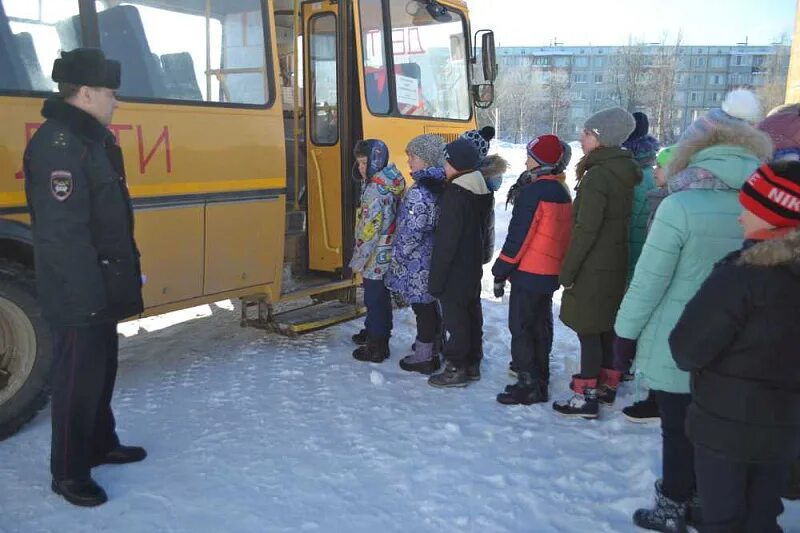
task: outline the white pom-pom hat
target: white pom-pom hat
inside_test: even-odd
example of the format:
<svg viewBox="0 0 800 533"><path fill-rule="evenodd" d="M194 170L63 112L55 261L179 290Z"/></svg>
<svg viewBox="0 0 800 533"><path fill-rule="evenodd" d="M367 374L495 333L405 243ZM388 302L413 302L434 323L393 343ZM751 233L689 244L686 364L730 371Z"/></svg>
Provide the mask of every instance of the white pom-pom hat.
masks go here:
<svg viewBox="0 0 800 533"><path fill-rule="evenodd" d="M748 122L752 124L755 124L763 117L761 104L758 98L752 91L745 89L735 89L727 94L721 106L722 110L728 115Z"/></svg>

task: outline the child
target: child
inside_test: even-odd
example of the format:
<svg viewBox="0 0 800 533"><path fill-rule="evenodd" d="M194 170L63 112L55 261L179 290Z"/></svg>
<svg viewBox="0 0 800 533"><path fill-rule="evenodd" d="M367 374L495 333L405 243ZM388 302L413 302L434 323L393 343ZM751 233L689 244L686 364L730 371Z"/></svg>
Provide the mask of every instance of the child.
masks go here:
<svg viewBox="0 0 800 533"><path fill-rule="evenodd" d="M492 203L492 197L482 174L475 170L480 162L479 153L468 140L460 138L445 147L447 185L440 199L440 218L435 234L428 288L429 293L440 300L445 328L449 335L443 351L446 361L444 372L429 377L429 384L436 387L463 387L480 378L480 364L482 353L482 313L480 300L482 269L489 210Z"/></svg>
<svg viewBox="0 0 800 533"><path fill-rule="evenodd" d="M800 448L800 361L797 351L800 340L800 219L800 161L763 164L749 179L740 191L740 201L744 208L740 219L746 239L741 250L732 253L719 263L686 307L669 340L674 359L680 368L691 372L692 398L686 422L687 433L695 448L695 470L704 526L717 531L779 532L777 518L783 509L779 496L790 464Z"/></svg>
<svg viewBox="0 0 800 533"><path fill-rule="evenodd" d="M501 297L506 280L510 278L512 284L509 308L509 327L511 334L512 367L517 371L517 382L496 397L501 404L530 404L548 401L549 359L553 337L552 294L559 288L558 275L570 240L572 217L571 196L557 176L569 162L563 160L563 144L556 135L545 135L532 140L527 147L528 182L519 184L515 198L509 198L514 206L506 240L502 250L492 269L495 280L495 295Z"/></svg>
<svg viewBox="0 0 800 533"><path fill-rule="evenodd" d="M392 311L390 294L384 283L384 277L390 265L392 240L395 229L395 218L400 199L405 187L405 180L394 164L389 164L389 149L381 140L361 140L355 145L354 153L362 183L362 190L355 231L355 244L350 266L354 273L359 273L363 276L364 299L367 310L365 321L366 344L353 351L353 357L360 361L381 362L390 356L389 339L392 327ZM353 339L358 342L358 334Z"/></svg>
<svg viewBox="0 0 800 533"><path fill-rule="evenodd" d="M428 283L433 247L433 238L439 215L439 198L444 188L446 179L444 168L444 140L437 135L420 135L411 140L406 148L411 175L415 182L407 191L401 202L397 218L397 230L392 249L392 263L386 279L386 285L393 292L399 294L404 302L411 305L416 317L417 331L412 353L402 359L399 364L403 370L431 374L440 368L439 352L441 348L441 318L437 300L428 292Z"/></svg>

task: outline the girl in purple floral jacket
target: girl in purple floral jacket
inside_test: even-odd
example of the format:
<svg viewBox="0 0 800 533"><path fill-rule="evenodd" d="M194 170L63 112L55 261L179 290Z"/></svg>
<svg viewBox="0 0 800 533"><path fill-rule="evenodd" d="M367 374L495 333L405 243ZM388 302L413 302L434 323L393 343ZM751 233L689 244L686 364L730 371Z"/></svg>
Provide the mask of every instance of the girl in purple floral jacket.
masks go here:
<svg viewBox="0 0 800 533"><path fill-rule="evenodd" d="M428 280L433 244L433 236L439 216L439 197L446 183L443 157L444 141L441 137L433 135L420 135L409 141L406 150L409 165L414 183L407 191L401 202L397 217L397 228L392 250L392 262L386 277L386 284L389 289L401 297L404 302L411 305L416 316L417 334L412 353L401 359L400 366L405 370L430 374L441 368L438 353L440 346L437 337L441 335L441 318L437 300L428 293Z"/></svg>

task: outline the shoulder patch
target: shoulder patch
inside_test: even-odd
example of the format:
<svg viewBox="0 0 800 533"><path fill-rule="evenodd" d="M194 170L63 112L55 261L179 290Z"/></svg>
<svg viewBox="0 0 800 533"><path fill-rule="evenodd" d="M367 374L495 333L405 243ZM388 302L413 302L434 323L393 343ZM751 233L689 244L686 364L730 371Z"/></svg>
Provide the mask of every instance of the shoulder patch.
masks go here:
<svg viewBox="0 0 800 533"><path fill-rule="evenodd" d="M53 196L58 201L63 202L69 198L73 191L74 187L72 175L71 171L61 170L54 170L50 176L50 189Z"/></svg>

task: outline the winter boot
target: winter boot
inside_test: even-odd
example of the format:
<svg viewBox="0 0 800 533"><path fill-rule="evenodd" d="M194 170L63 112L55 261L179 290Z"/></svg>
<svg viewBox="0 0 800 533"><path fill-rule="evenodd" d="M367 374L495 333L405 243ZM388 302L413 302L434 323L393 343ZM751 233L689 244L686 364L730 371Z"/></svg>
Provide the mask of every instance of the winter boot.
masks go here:
<svg viewBox="0 0 800 533"><path fill-rule="evenodd" d="M613 405L615 400L618 387L622 376L621 372L612 369L602 368L600 372L599 381L599 386L597 396L600 403L607 405Z"/></svg>
<svg viewBox="0 0 800 533"><path fill-rule="evenodd" d="M571 398L565 401L553 403L553 409L558 413L565 416L578 417L589 419L593 419L598 417L599 407L597 396L597 379L586 379L578 377L574 377L570 387L576 392Z"/></svg>
<svg viewBox="0 0 800 533"><path fill-rule="evenodd" d="M548 401L548 384L541 380L535 379L527 372L520 372L518 375L518 382L510 387L506 387L506 391L497 395L497 401L502 404L507 405L518 405L516 404L529 405Z"/></svg>
<svg viewBox="0 0 800 533"><path fill-rule="evenodd" d="M362 346L366 345L368 339L367 330L362 328L358 333L354 334L351 338L353 342L357 345Z"/></svg>
<svg viewBox="0 0 800 533"><path fill-rule="evenodd" d="M353 357L359 361L380 363L387 359L390 354L388 337L384 338L375 338L369 337L366 344L353 351Z"/></svg>
<svg viewBox="0 0 800 533"><path fill-rule="evenodd" d="M660 415L654 393L650 390L648 394L647 398L622 409L622 413L627 420L636 423L647 423L660 421Z"/></svg>
<svg viewBox="0 0 800 533"><path fill-rule="evenodd" d="M429 375L439 370L441 365L439 357L433 351L434 343L424 343L417 341L415 342L416 350L402 359L399 364L402 370L413 372L419 372L423 374Z"/></svg>
<svg viewBox="0 0 800 533"><path fill-rule="evenodd" d="M479 381L481 378L480 363L477 363L467 366L466 371L467 376L470 381Z"/></svg>
<svg viewBox="0 0 800 533"><path fill-rule="evenodd" d="M668 533L687 533L686 519L688 507L688 502L676 502L663 495L662 490L662 480L658 479L655 484L656 495L655 500L655 507L652 509L639 509L634 513L633 518L634 523L640 528Z"/></svg>
<svg viewBox="0 0 800 533"><path fill-rule="evenodd" d="M464 368L458 368L448 361L445 366L443 372L433 375L428 379L428 383L432 386L441 388L466 387L471 381L467 374L467 370Z"/></svg>

